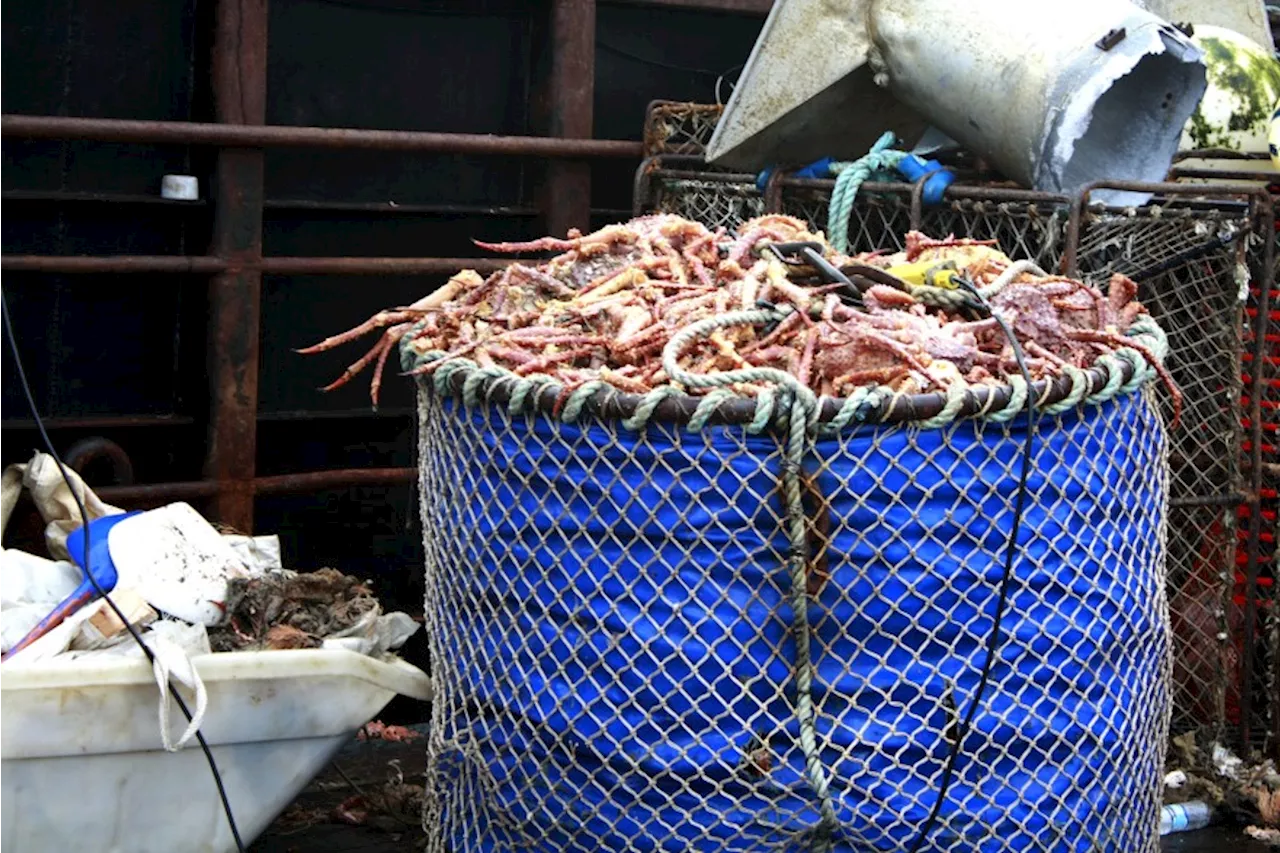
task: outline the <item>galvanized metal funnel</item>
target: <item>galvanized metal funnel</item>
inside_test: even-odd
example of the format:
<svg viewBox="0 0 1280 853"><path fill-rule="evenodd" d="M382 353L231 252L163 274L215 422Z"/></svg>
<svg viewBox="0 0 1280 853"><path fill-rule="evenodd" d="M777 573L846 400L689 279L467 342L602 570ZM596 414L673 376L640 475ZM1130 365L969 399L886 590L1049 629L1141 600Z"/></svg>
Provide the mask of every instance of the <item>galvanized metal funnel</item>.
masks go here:
<svg viewBox="0 0 1280 853"><path fill-rule="evenodd" d="M707 152L711 162L748 169L831 156L854 159L886 128L908 136L923 130L926 121L990 161L1008 177L1042 191L1073 192L1094 180L1161 180L1176 153L1181 132L1206 88L1201 52L1174 26L1125 0L1074 0L1069 4L1035 0L783 0L775 5ZM1115 204L1141 203L1145 194L1101 192L1096 199Z"/></svg>
<svg viewBox="0 0 1280 853"><path fill-rule="evenodd" d="M868 0L775 0L763 27L707 149L708 160L733 168L759 170L771 165L801 166L831 154L844 159L863 154L887 130L893 130L901 138L915 138L928 124L881 87L875 86L867 62L872 44L867 24Z"/></svg>

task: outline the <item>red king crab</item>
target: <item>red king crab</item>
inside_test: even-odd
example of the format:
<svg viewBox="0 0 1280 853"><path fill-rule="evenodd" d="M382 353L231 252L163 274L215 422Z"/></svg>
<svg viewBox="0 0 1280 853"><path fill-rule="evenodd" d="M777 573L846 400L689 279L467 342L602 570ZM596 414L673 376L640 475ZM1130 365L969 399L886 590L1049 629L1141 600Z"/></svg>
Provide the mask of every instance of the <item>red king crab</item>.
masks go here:
<svg viewBox="0 0 1280 853"><path fill-rule="evenodd" d="M453 357L504 368L518 375L551 375L569 391L588 381L602 380L625 392L645 393L668 382L660 360L665 345L682 329L699 320L769 304L790 312L770 327L743 325L722 329L691 345L679 362L685 370L710 373L760 365L786 371L819 394L842 396L861 386L880 385L902 393L939 391L959 383L1001 385L1017 369L1011 349L995 318L975 319L924 305L902 289L874 283L854 305L802 264L788 263L765 247L776 242L821 243L825 259L837 267L854 262L884 270L899 263L933 259L950 261L979 288L989 285L1013 263L988 241L931 239L915 231L907 234L905 252L839 256L828 247L821 233L792 217L769 214L744 223L734 236L670 214L643 216L593 232L519 243L477 243L482 248L501 253L556 252L548 261L518 261L486 278L465 269L437 290L409 306L380 312L358 327L300 351L315 354L382 328L378 342L325 390L338 388L371 364L375 364L371 394L376 407L383 368L392 349L413 330L407 345L420 353L444 353L413 371L425 375ZM1010 323L1022 344L1034 379L1059 376L1066 367L1090 368L1099 356L1125 346L1141 352L1159 372L1180 407L1180 394L1155 355L1123 334L1144 310L1131 279L1113 275L1106 295L1086 283L1063 277L1021 274L991 298L990 306ZM748 396L761 389L749 383L732 386Z"/></svg>

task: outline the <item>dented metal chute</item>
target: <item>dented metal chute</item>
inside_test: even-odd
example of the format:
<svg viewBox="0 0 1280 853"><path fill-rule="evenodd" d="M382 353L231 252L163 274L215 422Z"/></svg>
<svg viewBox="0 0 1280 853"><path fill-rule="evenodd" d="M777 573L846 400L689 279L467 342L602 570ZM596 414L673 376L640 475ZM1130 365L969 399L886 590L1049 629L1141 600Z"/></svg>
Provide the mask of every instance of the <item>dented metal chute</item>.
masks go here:
<svg viewBox="0 0 1280 853"><path fill-rule="evenodd" d="M1178 28L1125 0L1074 0L1069 5L1036 0L781 0L773 9L707 151L710 162L748 170L821 158L856 159L886 128L911 141L930 124L989 161L1009 178L1039 190L1070 193L1097 179L1159 181L1167 173L1183 128L1206 89L1205 69L1201 53ZM1097 200L1119 204L1141 203L1144 194L1100 192Z"/></svg>
<svg viewBox="0 0 1280 853"><path fill-rule="evenodd" d="M872 82L872 73L867 64L872 42L866 20L868 0L775 0L708 147L708 160L733 168L756 170L775 165L799 166L829 155L844 157L854 152L863 153L887 130L893 130L902 138L915 138L927 125L909 108Z"/></svg>

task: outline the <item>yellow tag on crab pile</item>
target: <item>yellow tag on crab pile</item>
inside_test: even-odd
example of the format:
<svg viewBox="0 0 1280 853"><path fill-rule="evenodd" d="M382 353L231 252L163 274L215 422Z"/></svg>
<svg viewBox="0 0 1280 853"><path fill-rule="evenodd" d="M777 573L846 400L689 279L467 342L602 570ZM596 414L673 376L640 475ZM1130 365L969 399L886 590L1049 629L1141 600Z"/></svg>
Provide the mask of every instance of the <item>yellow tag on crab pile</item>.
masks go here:
<svg viewBox="0 0 1280 853"><path fill-rule="evenodd" d="M958 264L951 260L940 261L936 259L898 265L889 267L886 272L910 284L918 286L923 285L934 287L952 288L956 287L955 279L959 274Z"/></svg>

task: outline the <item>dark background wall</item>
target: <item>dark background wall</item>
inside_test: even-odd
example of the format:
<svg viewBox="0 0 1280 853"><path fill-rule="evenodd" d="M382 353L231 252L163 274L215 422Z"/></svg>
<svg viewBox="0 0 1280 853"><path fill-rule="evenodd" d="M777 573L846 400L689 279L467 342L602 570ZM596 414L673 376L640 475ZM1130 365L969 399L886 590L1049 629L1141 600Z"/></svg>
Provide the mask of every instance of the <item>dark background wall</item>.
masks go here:
<svg viewBox="0 0 1280 853"><path fill-rule="evenodd" d="M510 0L270 0L267 121L276 124L513 134L536 133L531 92L534 71L547 54L544 5ZM199 479L205 448L208 387L205 372L206 278L169 275L65 275L9 273L3 284L36 400L61 452L88 435L120 443L132 457L137 483ZM435 156L359 151L269 150L266 155L264 255L475 256L471 239L530 239L544 232L536 195L539 164L518 158ZM211 0L32 0L3 4L3 95L5 113L212 122L208 66L213 13ZM307 359L292 351L354 325L380 309L414 300L440 283L433 277L267 277L263 280L258 452L258 474L414 464L410 382L389 376L378 413L370 411L366 376L327 396L317 391L364 350L359 344ZM12 254L202 254L209 250L211 215L208 203L163 201L158 190L164 173L196 174L206 195L214 152L202 148L4 140L2 251ZM601 2L597 10L594 128L596 138L639 140L645 105L655 98L712 102L719 76L733 80L764 20L758 15ZM279 532L287 566L305 570L329 565L373 580L390 606L420 613L421 552L414 494L407 487L346 489L256 500L256 532ZM26 461L39 443L6 353L2 362L3 464ZM628 217L635 161L596 161L592 176L592 227ZM40 549L37 522L30 511L14 518L6 544ZM103 416L93 428L57 428L57 418ZM90 468L89 483L106 485L105 471ZM136 415L160 416L141 426L126 421Z"/></svg>

